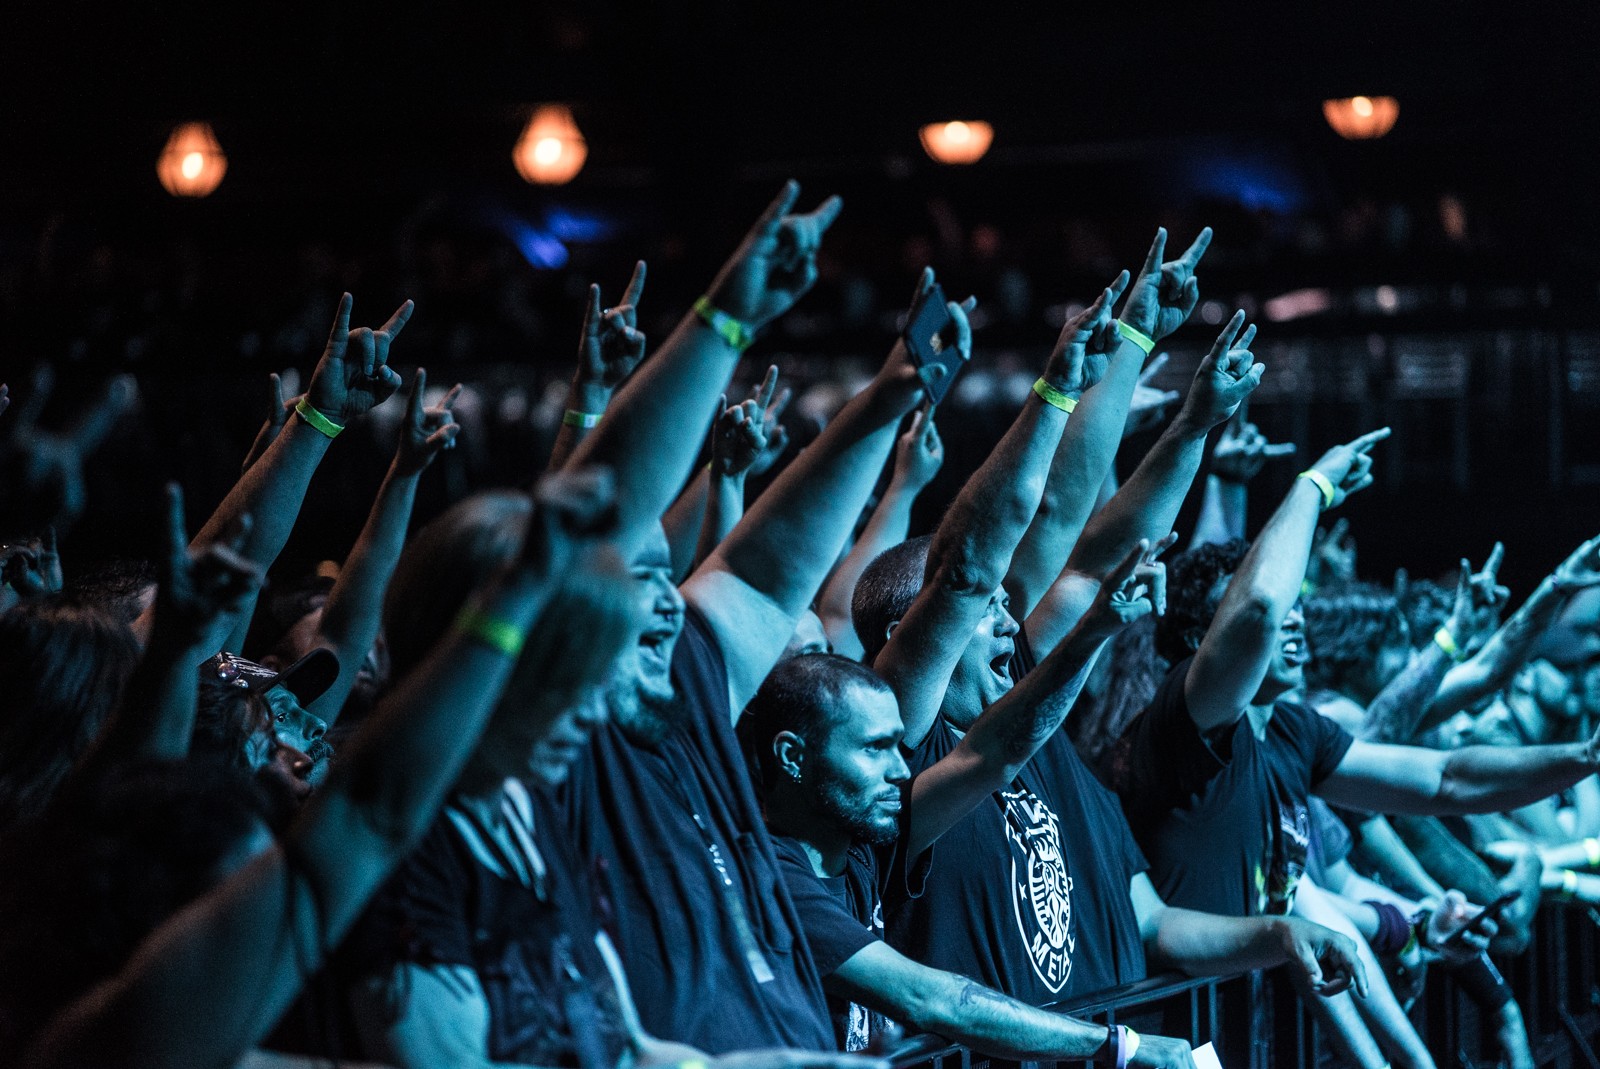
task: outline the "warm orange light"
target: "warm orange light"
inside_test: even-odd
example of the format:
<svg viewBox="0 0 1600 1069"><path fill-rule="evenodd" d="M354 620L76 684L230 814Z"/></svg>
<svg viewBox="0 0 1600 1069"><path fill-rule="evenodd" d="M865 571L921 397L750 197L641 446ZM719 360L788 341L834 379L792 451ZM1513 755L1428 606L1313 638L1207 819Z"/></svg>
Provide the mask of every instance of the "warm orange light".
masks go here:
<svg viewBox="0 0 1600 1069"><path fill-rule="evenodd" d="M1340 136L1347 139L1370 139L1384 136L1392 129L1398 117L1399 107L1396 98L1356 96L1351 98L1325 100L1323 104L1324 115L1331 128Z"/></svg>
<svg viewBox="0 0 1600 1069"><path fill-rule="evenodd" d="M519 139L513 153L513 161L520 176L529 183L557 185L571 181L583 167L587 154L586 143L574 120L571 110L563 104L546 104L537 109Z"/></svg>
<svg viewBox="0 0 1600 1069"><path fill-rule="evenodd" d="M978 121L952 121L925 125L920 129L920 139L927 154L936 161L947 164L972 164L982 158L988 150L993 140L993 128L989 123Z"/></svg>
<svg viewBox="0 0 1600 1069"><path fill-rule="evenodd" d="M227 160L210 125L202 122L181 124L173 130L158 160L157 171L160 182L167 192L175 196L199 198L209 195L219 186L227 170Z"/></svg>

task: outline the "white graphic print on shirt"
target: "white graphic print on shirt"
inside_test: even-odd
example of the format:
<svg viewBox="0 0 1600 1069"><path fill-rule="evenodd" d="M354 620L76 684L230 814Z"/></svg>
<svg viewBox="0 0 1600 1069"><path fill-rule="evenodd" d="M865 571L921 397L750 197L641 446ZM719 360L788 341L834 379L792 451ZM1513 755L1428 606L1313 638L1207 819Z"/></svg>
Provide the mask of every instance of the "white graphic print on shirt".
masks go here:
<svg viewBox="0 0 1600 1069"><path fill-rule="evenodd" d="M1071 932L1073 879L1068 875L1060 839L1058 817L1043 800L1018 783L1016 790L1000 792L1004 803L1012 865L1013 904L1019 930L1037 976L1053 992L1060 992L1070 975L1076 940Z"/></svg>

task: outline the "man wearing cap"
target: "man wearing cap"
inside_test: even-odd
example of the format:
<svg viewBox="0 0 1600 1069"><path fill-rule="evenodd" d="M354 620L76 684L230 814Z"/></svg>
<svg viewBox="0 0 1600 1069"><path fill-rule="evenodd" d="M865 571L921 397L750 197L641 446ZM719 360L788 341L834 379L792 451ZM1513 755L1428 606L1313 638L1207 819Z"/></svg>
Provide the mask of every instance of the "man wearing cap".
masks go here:
<svg viewBox="0 0 1600 1069"><path fill-rule="evenodd" d="M332 685L340 667L333 652L318 647L279 671L227 652L217 654L200 665L200 698L194 738L194 749L261 773L273 768L280 777L286 774L290 782L283 784L295 798L301 799L325 776L333 749L324 739L326 724L305 708ZM242 693L253 699L243 710L231 698Z"/></svg>

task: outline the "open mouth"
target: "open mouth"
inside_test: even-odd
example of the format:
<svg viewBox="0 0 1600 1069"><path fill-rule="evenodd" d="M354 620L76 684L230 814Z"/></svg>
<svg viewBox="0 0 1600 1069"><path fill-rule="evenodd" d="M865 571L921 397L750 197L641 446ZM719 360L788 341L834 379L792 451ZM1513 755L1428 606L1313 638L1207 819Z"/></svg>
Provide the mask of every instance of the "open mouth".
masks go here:
<svg viewBox="0 0 1600 1069"><path fill-rule="evenodd" d="M992 657L989 663L990 670L998 679L1008 686L1012 684L1011 665L1014 650L1009 647Z"/></svg>
<svg viewBox="0 0 1600 1069"><path fill-rule="evenodd" d="M1292 667L1302 666L1309 661L1309 651L1306 645L1304 637L1300 635L1293 635L1283 640L1281 647L1284 662Z"/></svg>

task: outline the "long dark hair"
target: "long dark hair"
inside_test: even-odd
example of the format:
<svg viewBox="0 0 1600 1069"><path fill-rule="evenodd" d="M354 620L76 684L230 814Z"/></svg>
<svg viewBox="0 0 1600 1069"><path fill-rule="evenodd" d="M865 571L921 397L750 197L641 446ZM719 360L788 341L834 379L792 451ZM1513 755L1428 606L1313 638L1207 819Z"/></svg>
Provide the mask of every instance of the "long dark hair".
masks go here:
<svg viewBox="0 0 1600 1069"><path fill-rule="evenodd" d="M139 646L128 627L105 611L52 598L19 605L0 616L0 828L39 815L120 702L124 687L138 660Z"/></svg>

